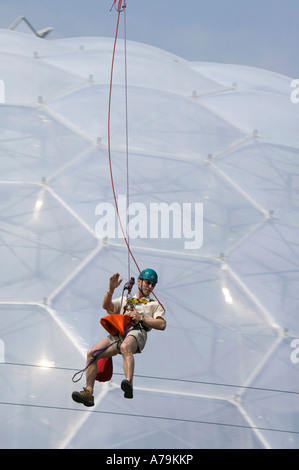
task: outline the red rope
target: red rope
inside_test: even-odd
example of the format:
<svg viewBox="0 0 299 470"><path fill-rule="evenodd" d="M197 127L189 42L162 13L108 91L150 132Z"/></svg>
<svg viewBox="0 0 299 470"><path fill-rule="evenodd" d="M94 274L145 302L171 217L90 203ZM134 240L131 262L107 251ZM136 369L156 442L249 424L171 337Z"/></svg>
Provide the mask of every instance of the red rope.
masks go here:
<svg viewBox="0 0 299 470"><path fill-rule="evenodd" d="M115 6L115 9L119 12L123 12L126 7L126 1L124 0L119 0L118 7L116 7L117 0L114 0L114 1L110 9L110 12Z"/></svg>
<svg viewBox="0 0 299 470"><path fill-rule="evenodd" d="M118 35L119 25L120 19L120 15L124 8L123 4L123 0L119 0L117 9L118 13L116 29L112 57L111 71L110 80L109 92L108 113L108 151L109 161L110 175L113 193L114 201L118 217L119 222L124 239L128 249L128 251L134 262L140 274L141 271L135 258L130 248L128 240L124 230L122 222L120 217L115 188L113 177L112 165L111 152L111 106L112 94L113 76L116 46ZM116 4L116 0L114 0L112 7Z"/></svg>
<svg viewBox="0 0 299 470"><path fill-rule="evenodd" d="M113 76L115 57L116 47L118 35L120 19L120 14L125 10L126 6L126 0L118 0L118 6L116 7L117 0L114 0L111 9L115 6L118 13L116 29L114 43L113 48L111 68L110 79L109 91L108 112L108 151L110 174L112 188L114 201L119 222L121 229L128 251L128 261L131 257L135 264L137 269L142 276L140 268L130 248L128 238L124 230L120 216L119 211L116 195L115 187L114 183L112 167L111 148L111 104L112 98ZM126 21L125 24L125 72L126 80L125 78L126 110L126 147L127 169L127 202L129 197L128 192L128 123L127 100L127 68L126 53L127 55L126 46ZM156 295L152 292L153 295L163 309L165 310L164 307L159 300ZM128 278L130 278L130 274L129 272ZM128 228L128 222L127 225Z"/></svg>
<svg viewBox="0 0 299 470"><path fill-rule="evenodd" d="M128 231L129 223L129 212L128 210L130 202L129 197L130 192L129 185L129 140L128 135L129 137L128 126L128 93L127 70L127 48L126 13L126 9L124 9L124 46L125 68L125 100L126 122L126 165L127 173L126 177L127 183L126 199L127 205L127 235L128 245L130 245L129 230ZM128 250L128 280L131 277L130 272L130 254Z"/></svg>

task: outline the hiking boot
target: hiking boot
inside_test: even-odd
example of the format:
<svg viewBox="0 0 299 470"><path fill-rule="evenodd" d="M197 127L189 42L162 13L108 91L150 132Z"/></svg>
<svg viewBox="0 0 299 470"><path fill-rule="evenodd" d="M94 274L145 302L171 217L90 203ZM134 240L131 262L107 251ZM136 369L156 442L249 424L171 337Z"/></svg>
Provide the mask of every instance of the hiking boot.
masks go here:
<svg viewBox="0 0 299 470"><path fill-rule="evenodd" d="M76 391L72 393L72 398L75 402L79 403L83 403L85 406L89 407L94 406L94 396L93 396L91 391L85 388L83 388L83 391L79 392Z"/></svg>
<svg viewBox="0 0 299 470"><path fill-rule="evenodd" d="M126 379L124 379L121 383L121 388L124 392L124 398L129 398L129 399L133 398L133 386L131 382Z"/></svg>

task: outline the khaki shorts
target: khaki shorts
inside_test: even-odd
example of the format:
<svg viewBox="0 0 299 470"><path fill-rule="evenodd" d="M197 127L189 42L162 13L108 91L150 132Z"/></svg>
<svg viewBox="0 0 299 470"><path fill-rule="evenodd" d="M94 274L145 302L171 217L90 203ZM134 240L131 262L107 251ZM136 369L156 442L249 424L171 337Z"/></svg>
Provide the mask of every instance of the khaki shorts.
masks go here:
<svg viewBox="0 0 299 470"><path fill-rule="evenodd" d="M127 336L134 336L137 342L138 346L138 348L137 353L141 353L146 343L147 339L147 333L145 330L141 329L130 329L127 334ZM124 338L118 335L114 336L113 335L109 335L106 339L108 340L111 345L114 341L116 343L113 346L114 350L118 352L120 355L120 348L121 344L124 340Z"/></svg>

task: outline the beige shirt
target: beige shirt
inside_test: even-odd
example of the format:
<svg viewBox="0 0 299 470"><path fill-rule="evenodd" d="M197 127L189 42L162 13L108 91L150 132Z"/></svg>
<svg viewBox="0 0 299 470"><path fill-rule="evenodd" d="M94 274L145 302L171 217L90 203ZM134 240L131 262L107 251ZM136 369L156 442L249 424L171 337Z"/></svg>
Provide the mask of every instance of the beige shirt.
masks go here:
<svg viewBox="0 0 299 470"><path fill-rule="evenodd" d="M144 297L140 299L138 299L133 295L132 300L134 308L138 313L142 314L146 317L150 317L154 319L161 317L166 321L166 316L165 311L159 303L155 300L148 297ZM127 302L127 298L124 295L122 304L121 306L122 297L112 300L114 306L114 310L107 313L114 314L124 314L124 308ZM148 328L149 332L152 328Z"/></svg>

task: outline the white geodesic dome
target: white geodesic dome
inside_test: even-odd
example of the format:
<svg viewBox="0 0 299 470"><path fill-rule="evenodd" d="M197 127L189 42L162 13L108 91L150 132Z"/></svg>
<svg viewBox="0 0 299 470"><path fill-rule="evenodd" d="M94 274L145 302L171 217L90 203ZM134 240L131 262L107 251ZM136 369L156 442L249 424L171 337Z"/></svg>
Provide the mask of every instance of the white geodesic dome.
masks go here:
<svg viewBox="0 0 299 470"><path fill-rule="evenodd" d="M203 204L203 243L199 248L187 250L181 237L131 239L131 247L140 266L155 268L160 275L156 293L167 309L167 330L151 332L144 352L136 357L133 400L125 400L119 386L123 373L121 357L114 358L114 374L110 383L96 384L94 409L84 409L72 401L71 392L85 383L72 384L73 373L84 366L86 350L106 334L100 323L102 299L112 272L127 276L127 251L122 239L101 239L95 229L98 218L96 208L101 202L113 203L107 152L107 117L110 70L113 40L104 38L78 38L50 41L11 31L0 30L1 77L0 132L1 245L0 292L1 328L0 444L2 448L193 448L299 448L298 409L298 366L295 346L299 333L298 306L299 206L299 106L290 102L290 79L267 71L236 65L193 63L148 45L128 42L128 89L130 201L148 208L151 203ZM116 58L111 116L112 163L117 194L126 195L126 172L123 43L119 40ZM138 274L131 264L132 276Z"/></svg>

